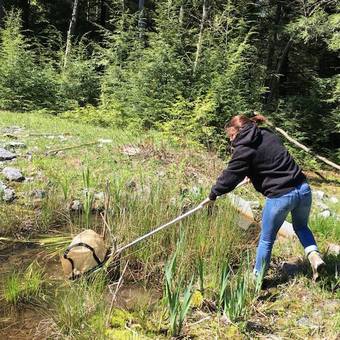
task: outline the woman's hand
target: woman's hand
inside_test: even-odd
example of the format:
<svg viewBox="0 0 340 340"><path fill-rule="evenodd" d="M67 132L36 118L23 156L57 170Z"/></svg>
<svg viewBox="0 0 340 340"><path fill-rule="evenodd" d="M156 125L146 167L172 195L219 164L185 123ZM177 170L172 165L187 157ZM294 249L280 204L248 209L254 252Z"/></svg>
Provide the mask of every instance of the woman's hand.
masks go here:
<svg viewBox="0 0 340 340"><path fill-rule="evenodd" d="M202 201L200 205L202 206L202 207L214 204L215 201L210 199L208 196L203 202Z"/></svg>

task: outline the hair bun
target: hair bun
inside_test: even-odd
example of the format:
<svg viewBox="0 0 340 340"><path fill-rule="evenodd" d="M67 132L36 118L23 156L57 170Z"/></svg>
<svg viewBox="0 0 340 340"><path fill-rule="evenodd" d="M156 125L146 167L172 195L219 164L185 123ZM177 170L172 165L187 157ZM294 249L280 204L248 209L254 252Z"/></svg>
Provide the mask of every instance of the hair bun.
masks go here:
<svg viewBox="0 0 340 340"><path fill-rule="evenodd" d="M255 116L249 119L252 121L256 123L257 124L265 123L267 120L268 119L264 116L255 112L254 111Z"/></svg>

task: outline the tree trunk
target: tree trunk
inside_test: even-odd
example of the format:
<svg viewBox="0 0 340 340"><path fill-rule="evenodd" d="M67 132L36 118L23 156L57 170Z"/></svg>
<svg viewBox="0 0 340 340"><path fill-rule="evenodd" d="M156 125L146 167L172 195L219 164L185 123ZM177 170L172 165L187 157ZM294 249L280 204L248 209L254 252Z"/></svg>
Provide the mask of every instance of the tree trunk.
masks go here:
<svg viewBox="0 0 340 340"><path fill-rule="evenodd" d="M287 42L277 63L277 64L274 75L272 77L269 88L270 88L270 92L268 98L268 103L272 102L272 101L274 97L278 97L278 88L280 81L281 74L282 67L288 56L288 53L291 46L292 46L293 40L291 37L288 42Z"/></svg>
<svg viewBox="0 0 340 340"><path fill-rule="evenodd" d="M100 22L101 26L105 27L106 23L107 11L107 7L106 0L101 0L101 7L100 18Z"/></svg>
<svg viewBox="0 0 340 340"><path fill-rule="evenodd" d="M266 63L267 71L269 72L269 76L267 80L268 87L268 91L266 95L265 103L269 105L271 104L270 101L272 100L273 96L273 88L275 80L276 75L273 68L274 68L273 63L274 65L275 54L278 38L278 27L280 23L281 19L282 11L282 7L281 3L278 2L276 8L275 17L273 25L273 29L272 38L269 39L269 46L267 54L267 59Z"/></svg>
<svg viewBox="0 0 340 340"><path fill-rule="evenodd" d="M195 74L197 69L198 63L202 48L203 39L203 35L206 17L207 17L206 0L203 1L202 12L202 16L200 26L200 30L197 44L196 55L193 68L193 74Z"/></svg>
<svg viewBox="0 0 340 340"><path fill-rule="evenodd" d="M65 68L67 64L67 60L71 49L72 39L75 30L77 18L78 8L79 0L74 0L73 7L72 16L70 22L69 29L67 35L67 40L65 53L64 60L64 66Z"/></svg>
<svg viewBox="0 0 340 340"><path fill-rule="evenodd" d="M179 23L182 27L183 23L184 15L184 10L183 5L180 6L179 17Z"/></svg>
<svg viewBox="0 0 340 340"><path fill-rule="evenodd" d="M144 0L139 0L139 7L138 5L139 12L138 27L140 32L139 37L140 35L140 39L143 39L144 35L144 30L146 25L144 15Z"/></svg>
<svg viewBox="0 0 340 340"><path fill-rule="evenodd" d="M23 21L23 25L24 29L29 29L30 23L30 0L26 0L22 1Z"/></svg>
<svg viewBox="0 0 340 340"><path fill-rule="evenodd" d="M1 28L3 23L4 17L4 0L0 0L0 28Z"/></svg>

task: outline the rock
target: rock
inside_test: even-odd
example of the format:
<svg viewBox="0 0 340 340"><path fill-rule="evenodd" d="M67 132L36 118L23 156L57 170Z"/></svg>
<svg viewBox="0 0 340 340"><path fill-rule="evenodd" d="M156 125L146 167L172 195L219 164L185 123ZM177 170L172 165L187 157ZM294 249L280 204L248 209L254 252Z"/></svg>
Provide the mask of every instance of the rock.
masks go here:
<svg viewBox="0 0 340 340"><path fill-rule="evenodd" d="M253 211L249 202L236 195L232 194L228 194L228 195L233 206L239 211L243 214L246 215L251 218L254 219Z"/></svg>
<svg viewBox="0 0 340 340"><path fill-rule="evenodd" d="M46 197L46 192L43 190L39 189L35 189L31 192L31 196L36 199L42 199Z"/></svg>
<svg viewBox="0 0 340 340"><path fill-rule="evenodd" d="M316 205L321 211L328 210L329 210L328 206L322 202L321 201L317 201L316 204Z"/></svg>
<svg viewBox="0 0 340 340"><path fill-rule="evenodd" d="M188 191L194 196L199 196L201 194L202 190L200 187L195 186L193 187Z"/></svg>
<svg viewBox="0 0 340 340"><path fill-rule="evenodd" d="M236 209L240 213L237 219L237 224L240 228L244 230L248 230L250 226L254 223L254 215L251 206L249 202L236 195L232 194L228 194L228 195L230 199L231 203Z"/></svg>
<svg viewBox="0 0 340 340"><path fill-rule="evenodd" d="M158 171L157 174L158 177L165 177L166 176L166 172L164 171Z"/></svg>
<svg viewBox="0 0 340 340"><path fill-rule="evenodd" d="M104 210L105 206L105 194L104 192L94 193L93 199L92 210L95 211L99 212Z"/></svg>
<svg viewBox="0 0 340 340"><path fill-rule="evenodd" d="M12 136L10 137L15 136L16 139L16 137L15 135L20 133L24 131L24 128L17 126L9 126L11 127L6 127L6 128L2 130L4 134L4 136L6 135L9 136L7 137Z"/></svg>
<svg viewBox="0 0 340 340"><path fill-rule="evenodd" d="M13 189L7 188L3 191L2 199L6 202L11 202L15 199L16 195L15 197L15 191Z"/></svg>
<svg viewBox="0 0 340 340"><path fill-rule="evenodd" d="M296 237L295 230L294 232L293 226L292 224L286 221L284 221L284 222L280 228L278 232L279 235L283 237L291 239L292 238Z"/></svg>
<svg viewBox="0 0 340 340"><path fill-rule="evenodd" d="M137 147L131 146L127 146L129 145L122 147L122 153L129 156L133 156L137 155L141 153L141 149Z"/></svg>
<svg viewBox="0 0 340 340"><path fill-rule="evenodd" d="M313 196L317 199L319 200L323 200L325 196L325 193L324 192L320 190L315 190L317 191L312 191Z"/></svg>
<svg viewBox="0 0 340 340"><path fill-rule="evenodd" d="M21 142L14 141L7 143L4 148L8 150L16 149L21 148L25 148L27 147L25 143Z"/></svg>
<svg viewBox="0 0 340 340"><path fill-rule="evenodd" d="M285 275L290 276L295 276L302 272L302 268L303 269L301 265L302 264L297 261L295 262L283 262L281 269L281 270Z"/></svg>
<svg viewBox="0 0 340 340"><path fill-rule="evenodd" d="M316 326L305 316L301 318L297 321L297 323L299 326L303 326L305 327L312 328Z"/></svg>
<svg viewBox="0 0 340 340"><path fill-rule="evenodd" d="M16 156L14 153L13 153L3 148L0 148L0 161L4 161L11 160L17 157Z"/></svg>
<svg viewBox="0 0 340 340"><path fill-rule="evenodd" d="M328 243L327 253L337 256L340 255L340 245L332 243L330 243L329 245Z"/></svg>
<svg viewBox="0 0 340 340"><path fill-rule="evenodd" d="M24 180L25 178L22 174L19 169L9 167L5 167L2 172L6 179L10 181L15 181L20 182Z"/></svg>
<svg viewBox="0 0 340 340"><path fill-rule="evenodd" d="M8 202L12 202L15 198L15 192L14 190L7 187L4 183L0 181L0 197L3 201Z"/></svg>
<svg viewBox="0 0 340 340"><path fill-rule="evenodd" d="M73 200L75 201L71 202L70 206L70 210L77 212L78 212L82 211L83 207L82 203L78 200Z"/></svg>
<svg viewBox="0 0 340 340"><path fill-rule="evenodd" d="M6 189L6 185L1 181L0 182L0 191L2 191Z"/></svg>
<svg viewBox="0 0 340 340"><path fill-rule="evenodd" d="M14 139L14 140L19 138L15 135L10 133L6 133L2 135L7 138Z"/></svg>
<svg viewBox="0 0 340 340"><path fill-rule="evenodd" d="M331 216L331 214L330 210L326 210L322 211L322 212L318 214L318 216L323 218L327 218Z"/></svg>
<svg viewBox="0 0 340 340"><path fill-rule="evenodd" d="M329 198L329 201L334 204L338 203L338 201L337 197L333 196Z"/></svg>
<svg viewBox="0 0 340 340"><path fill-rule="evenodd" d="M137 183L133 180L129 180L131 181L126 182L125 187L130 190L136 190L137 188Z"/></svg>
<svg viewBox="0 0 340 340"><path fill-rule="evenodd" d="M96 200L100 200L104 201L105 197L105 193L103 192L99 192L94 194L94 199Z"/></svg>

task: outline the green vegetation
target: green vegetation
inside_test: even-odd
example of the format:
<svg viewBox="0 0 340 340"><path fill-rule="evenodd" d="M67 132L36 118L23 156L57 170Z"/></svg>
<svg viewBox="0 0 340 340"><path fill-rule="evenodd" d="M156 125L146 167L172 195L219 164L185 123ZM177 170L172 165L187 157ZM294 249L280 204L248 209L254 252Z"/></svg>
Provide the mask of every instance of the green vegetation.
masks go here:
<svg viewBox="0 0 340 340"><path fill-rule="evenodd" d="M220 200L213 209L200 212L123 253L120 259L122 265L129 259L129 265L111 311L109 307L117 285L101 273L77 281L67 282L62 278L58 255L62 253L72 236L89 227L101 233L103 226L100 193L109 196L106 220L117 245L123 245L146 232L196 205L205 198L212 182L224 165L216 156L185 140L177 141L158 132L150 131L141 136L137 131L128 132L74 122L40 112L22 113L1 112L0 128L19 126L25 128L16 134L18 140L25 142L32 155L26 160L26 149L16 151L22 155L12 162L11 166L18 167L32 180L20 183L11 183L1 179L16 190L17 198L13 203L0 203L1 231L0 246L6 247L16 235L20 235L22 245L32 241L42 246L21 253L20 249L11 256L21 258L14 268L4 262L3 272L8 274L2 288L2 300L13 309L8 321L1 309L0 322L9 333L12 328L9 320L16 320L16 312L25 313L33 305L38 322L30 324L37 336L76 339L167 339L171 335L198 336L204 339L214 338L257 337L270 332L284 337L313 336L314 324L320 325L317 335L331 337L336 335L339 277L337 273L338 256L327 255L327 276L313 287L307 277L308 271L290 281L279 281L284 277L276 263L303 253L296 241L280 242L274 249L273 268L269 275L279 286L262 291L259 283L253 280L251 274L257 231L255 226L246 232L238 227L237 214L227 198ZM329 242L338 242L336 219L331 218L321 220L313 211L312 226L324 252ZM237 194L253 199L259 198L250 187L237 189ZM71 211L70 206L74 200L79 200L84 208L79 211ZM37 189L42 189L47 193L38 199L31 195ZM314 314L314 308L322 309L322 322ZM46 152L79 145L83 147L47 153ZM34 264L25 269L35 256L41 266ZM329 189L336 195L338 191L335 185ZM312 326L305 326L306 318L310 318ZM10 141L9 137L3 137L4 143ZM309 299L307 304L303 303L305 295ZM97 140L97 144L86 145ZM328 304L323 311L324 301Z"/></svg>
<svg viewBox="0 0 340 340"><path fill-rule="evenodd" d="M5 279L2 296L6 303L13 305L16 305L20 303L28 303L44 298L43 287L46 283L42 268L36 263L32 262L22 274L14 271Z"/></svg>
<svg viewBox="0 0 340 340"><path fill-rule="evenodd" d="M337 66L339 47L339 5L333 0L322 3L309 1L293 4L268 0L259 2L239 1L141 1L137 9L137 2L110 0L79 0L74 25L68 34L73 2L63 0L60 6L40 0L23 2L2 0L6 15L1 21L0 46L0 109L23 110L41 109L77 121L122 128L145 129L154 128L179 141L184 137L196 143L215 148L221 145L220 137L224 123L233 115L242 112L261 111L299 140L335 160L339 160L339 78ZM66 35L70 44L65 52Z"/></svg>
<svg viewBox="0 0 340 340"><path fill-rule="evenodd" d="M181 279L178 283L174 283L174 277L176 270L176 260L177 254L176 252L169 261L165 268L165 298L167 302L169 314L171 335L173 336L177 336L181 334L185 319L185 318L189 311L192 294L192 289L193 279L192 277L187 287L184 289L182 301L181 302L182 285L183 283Z"/></svg>

